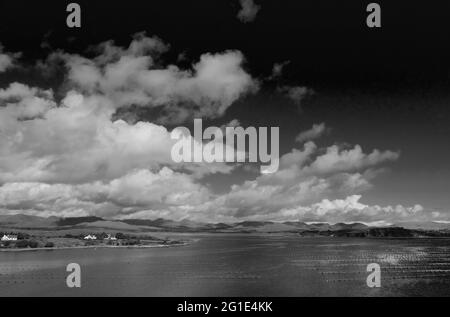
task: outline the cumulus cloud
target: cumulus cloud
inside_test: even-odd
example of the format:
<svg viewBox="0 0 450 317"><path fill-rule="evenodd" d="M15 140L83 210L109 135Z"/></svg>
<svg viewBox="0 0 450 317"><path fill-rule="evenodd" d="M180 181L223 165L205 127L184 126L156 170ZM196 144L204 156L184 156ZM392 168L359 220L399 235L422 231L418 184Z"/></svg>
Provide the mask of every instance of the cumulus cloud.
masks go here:
<svg viewBox="0 0 450 317"><path fill-rule="evenodd" d="M291 62L289 61L285 61L280 63L275 63L273 66L271 75L267 78L270 80L276 79L280 77L281 77L282 74L285 67L286 66Z"/></svg>
<svg viewBox="0 0 450 317"><path fill-rule="evenodd" d="M278 91L284 94L296 104L300 106L303 100L308 96L314 94L314 92L312 89L302 86L284 86L278 88Z"/></svg>
<svg viewBox="0 0 450 317"><path fill-rule="evenodd" d="M10 86L4 89L0 89L0 106L4 107L1 111L6 115L18 119L30 119L42 115L51 108L56 105L53 99L53 90L44 90L39 88L31 87L18 83L12 83Z"/></svg>
<svg viewBox="0 0 450 317"><path fill-rule="evenodd" d="M280 169L275 173L258 176L255 180L249 180L240 185L234 185L228 193L214 201L218 204L217 209L225 209L228 216L240 218L249 217L276 218L281 210L306 206L316 203L326 198L347 196L364 191L372 187L371 180L377 175L372 170L375 166L389 161L396 160L399 156L389 151L381 152L376 150L368 154L363 153L359 145L350 150L340 149L336 146L328 147L322 155L323 150L318 148L313 142L307 142L302 149L295 149L280 158ZM348 164L341 163L349 158ZM324 165L325 160L328 164Z"/></svg>
<svg viewBox="0 0 450 317"><path fill-rule="evenodd" d="M339 171L352 171L374 166L386 161L393 161L399 159L399 152L387 151L382 152L378 150L375 150L368 154L363 153L361 146L357 145L352 149L342 150L336 145L332 146L327 148L326 153L320 156L311 164L310 168L318 173L331 173Z"/></svg>
<svg viewBox="0 0 450 317"><path fill-rule="evenodd" d="M360 222L372 225L381 226L394 224L403 221L427 221L439 219L440 213L426 212L421 205L417 205L406 207L401 205L391 206L381 206L375 205L371 206L360 202L362 195L352 195L342 199L337 199L333 200L325 199L309 206L300 206L293 208L285 208L276 213L280 219L287 219L294 220L301 219L306 222L327 222L332 223L347 222Z"/></svg>
<svg viewBox="0 0 450 317"><path fill-rule="evenodd" d="M9 212L19 211L23 213L45 216L56 215L63 216L97 215L105 217L152 218L160 217L178 220L185 219L200 221L278 220L346 222L357 221L367 222L386 221L392 222L415 219L430 219L443 220L438 213L429 214L419 205L410 207L398 206L370 206L361 202L361 195L355 193L362 192L370 188L372 179L376 174L371 171L372 166L394 159L385 152L374 151L369 154L361 153L359 145L350 150L339 150L337 156L333 154L328 160L338 162L353 151L359 154L353 156L352 165L328 164L324 175L318 172L323 168L316 162L321 162L328 153L335 153L330 148L323 155L314 143L308 141L302 149L296 149L281 158L281 167L277 173L261 175L240 185L233 185L228 192L221 194L212 193L206 185L197 180L190 174L175 171L167 167L153 171L149 169L135 169L124 175L108 181L96 180L79 184L48 183L40 182L9 182L0 187L0 207Z"/></svg>
<svg viewBox="0 0 450 317"><path fill-rule="evenodd" d="M240 185L233 185L228 193L214 194L198 178L202 173L229 172L232 168L223 164L176 165L171 159L170 152L174 141L165 127L148 122L127 123L121 120L111 121L111 116L114 110L110 100L100 95L85 95L71 90L58 106L54 106L52 92L15 84L0 92L2 98L14 98L19 105L25 101L39 96L49 103L40 116L29 120L19 120L14 112L9 110L12 105L0 108L2 132L0 136L0 182L5 183L0 188L0 207L9 210L20 210L42 215L77 215L94 214L115 217L137 214L159 215L171 218L188 217L198 220L241 219L248 217L275 217L280 211L310 205L327 198L344 196L357 193L370 188L372 178L378 174L372 170L380 164L398 159L399 153L375 150L366 155L358 145L347 150L335 145L322 150L312 142L305 143L302 149L294 149L280 158L280 169L272 174L261 175ZM229 125L239 124L235 119Z"/></svg>
<svg viewBox="0 0 450 317"><path fill-rule="evenodd" d="M44 216L70 216L97 215L109 217L119 214L123 215L145 209L169 210L174 207L193 206L208 200L210 194L206 188L194 182L187 174L177 173L164 166L159 172L152 172L148 170L136 170L119 178L107 182L97 181L89 183L75 185L65 184L51 184L32 182L10 183L0 186L0 206L12 210L27 210L27 213Z"/></svg>
<svg viewBox="0 0 450 317"><path fill-rule="evenodd" d="M229 51L214 54L208 53L201 55L199 61L193 64L191 69L181 69L175 65L161 65L159 56L169 49L159 38L150 38L138 33L134 38L128 48L117 47L111 40L91 49L98 55L91 59L82 56L60 52L52 55L49 61L63 60L68 69L68 81L87 94L93 94L100 93L111 100L112 105L116 108L134 106L157 108L161 108L161 115L160 122L173 124L182 122L194 117L215 118L222 116L229 107L239 98L258 89L258 82L243 69L244 57L240 51Z"/></svg>
<svg viewBox="0 0 450 317"><path fill-rule="evenodd" d="M0 108L0 123L2 132L0 136L0 182L9 182L26 181L79 183L99 179L112 179L122 176L131 170L138 168L158 169L165 165L172 165L180 169L184 168L198 175L219 172L228 173L233 167L218 163L214 164L199 163L186 166L172 162L170 151L175 141L171 139L170 132L164 127L153 123L140 121L134 124L130 124L122 120L111 121L114 109L109 99L99 95L87 96L71 90L57 107L49 91L43 91L20 85L12 85L7 89L0 92L0 101L2 94L7 97L14 93L17 99L16 103ZM23 120L23 114L36 115L39 109L39 115L31 120ZM46 98L42 100L35 96L39 93ZM18 92L24 93L20 98Z"/></svg>
<svg viewBox="0 0 450 317"><path fill-rule="evenodd" d="M160 217L178 220L185 219L200 221L226 221L255 220L351 222L391 222L431 219L444 220L439 213L427 213L421 205L409 207L368 205L361 202L361 194L354 194L370 188L370 181L375 175L368 170L370 165L389 160L385 152L374 152L357 156L352 166L336 166L325 175L316 174L315 167L324 155L317 155L319 149L310 141L300 150L294 150L282 157L283 167L277 173L261 175L253 180L249 180L240 185L233 185L229 191L223 194L216 194L210 191L207 186L196 180L191 175L164 167L158 171L152 171L148 169L136 169L118 178L107 181L97 180L80 184L73 184L33 182L9 182L0 187L0 207L9 212L19 211L23 213L45 216L63 216L98 215L103 217L152 218ZM345 151L339 151L341 156L347 155ZM371 157L369 165L367 157Z"/></svg>
<svg viewBox="0 0 450 317"><path fill-rule="evenodd" d="M171 124L194 115L215 117L222 115L231 104L254 85L254 79L241 68L242 54L236 51L219 54L204 54L191 70L179 70L175 65L164 67L158 64L159 56L170 48L156 37L151 38L138 33L127 48L117 46L110 41L91 48L97 55L90 59L74 54L55 52L42 67L54 66L57 61L63 61L67 69L67 83L63 86L67 90L61 100L56 100L52 90L33 87L20 83L12 83L8 86L0 89L0 183L12 182L81 183L97 180L109 180L121 177L134 169L147 169L156 170L167 166L190 173L195 179L211 173L228 173L235 167L222 163L208 164L204 163L174 164L170 152L175 140L171 139L169 131L154 118L153 122L136 121L129 123L117 117L117 109L131 104L146 107L161 106L172 119Z"/></svg>
<svg viewBox="0 0 450 317"><path fill-rule="evenodd" d="M241 7L237 15L238 19L242 22L246 23L251 22L255 20L257 14L261 8L260 6L255 4L253 0L239 0Z"/></svg>
<svg viewBox="0 0 450 317"><path fill-rule="evenodd" d="M308 130L304 131L303 131L296 136L296 142L302 143L306 141L313 140L318 138L328 131L327 130L325 123L321 123L319 124L313 124L312 128Z"/></svg>
<svg viewBox="0 0 450 317"><path fill-rule="evenodd" d="M0 42L0 73L4 72L8 69L14 66L17 58L18 58L22 55L19 53L12 53L4 52L3 47Z"/></svg>

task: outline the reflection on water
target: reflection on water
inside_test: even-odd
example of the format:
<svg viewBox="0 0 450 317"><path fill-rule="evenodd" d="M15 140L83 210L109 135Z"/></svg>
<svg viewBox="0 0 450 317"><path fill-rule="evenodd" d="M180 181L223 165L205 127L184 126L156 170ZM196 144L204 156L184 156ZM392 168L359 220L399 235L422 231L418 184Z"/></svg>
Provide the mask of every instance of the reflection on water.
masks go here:
<svg viewBox="0 0 450 317"><path fill-rule="evenodd" d="M450 239L418 239L408 240L332 238L302 238L291 236L214 236L200 237L195 243L181 247L146 249L87 249L22 252L0 252L0 296L298 296L429 296L450 296ZM69 290L66 285L66 265L73 262L78 263L82 266L82 288ZM382 288L368 288L366 284L367 273L366 268L369 263L378 263L381 267Z"/></svg>

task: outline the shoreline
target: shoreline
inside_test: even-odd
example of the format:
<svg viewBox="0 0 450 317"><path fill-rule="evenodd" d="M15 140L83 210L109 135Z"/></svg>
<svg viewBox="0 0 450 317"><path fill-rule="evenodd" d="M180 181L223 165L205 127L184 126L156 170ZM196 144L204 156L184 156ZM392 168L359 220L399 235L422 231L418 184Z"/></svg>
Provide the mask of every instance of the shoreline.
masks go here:
<svg viewBox="0 0 450 317"><path fill-rule="evenodd" d="M43 247L37 248L21 248L1 249L0 247L0 252L19 252L42 251L66 250L81 249L91 249L104 248L104 249L108 248L115 249L113 248L120 249L140 249L155 248L174 247L190 245L187 241L182 243L170 244L171 245L165 244L148 245L136 246L110 246L106 245L88 246L83 246L61 247L57 247L47 248Z"/></svg>

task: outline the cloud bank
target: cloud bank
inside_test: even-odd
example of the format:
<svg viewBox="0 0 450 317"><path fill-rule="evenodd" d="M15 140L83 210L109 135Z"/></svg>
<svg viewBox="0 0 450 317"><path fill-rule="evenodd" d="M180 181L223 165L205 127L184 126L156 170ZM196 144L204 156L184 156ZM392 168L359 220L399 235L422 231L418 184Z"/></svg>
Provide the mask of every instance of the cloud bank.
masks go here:
<svg viewBox="0 0 450 317"><path fill-rule="evenodd" d="M57 93L52 89L31 86L24 83L12 82L0 88L0 214L20 213L47 216L78 216L95 215L111 218L153 218L188 219L200 221L227 222L243 220L364 221L427 219L445 220L441 214L427 211L421 206L371 206L363 203L362 193L372 187L372 180L384 170L384 165L398 161L400 152L376 150L364 152L361 146L345 147L334 145L321 148L311 141L325 132L325 124L315 125L311 130L301 133L297 139L302 145L281 156L279 170L275 173L249 177L243 183L233 185L223 193L215 193L204 179L205 175L241 173L243 166L220 163L210 164L205 163L175 164L169 156L173 143L167 126L197 117L216 119L222 117L230 106L244 96L257 90L260 83L243 68L244 56L238 51L227 51L220 53L205 53L187 69L163 63L163 55L171 48L157 37L148 37L143 33L135 35L128 47L120 47L109 41L92 48L93 58L56 51L41 66L49 72L62 64L67 77ZM132 122L121 119L116 112L133 107L158 110L153 117L141 121L138 115ZM301 99L305 91L296 89L291 96ZM4 67L11 67L12 60L3 63ZM235 125L240 122L236 119L229 124Z"/></svg>

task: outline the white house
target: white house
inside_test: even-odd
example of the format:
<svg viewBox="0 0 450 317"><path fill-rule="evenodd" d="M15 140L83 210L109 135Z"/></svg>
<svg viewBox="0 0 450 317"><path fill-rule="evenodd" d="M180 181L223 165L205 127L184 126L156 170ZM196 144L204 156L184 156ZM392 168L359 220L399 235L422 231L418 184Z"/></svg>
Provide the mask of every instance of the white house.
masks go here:
<svg viewBox="0 0 450 317"><path fill-rule="evenodd" d="M4 235L1 239L1 241L17 241L17 236L15 235Z"/></svg>
<svg viewBox="0 0 450 317"><path fill-rule="evenodd" d="M107 234L107 238L106 236L105 240L113 240L113 241L118 239L114 236L109 235L111 234Z"/></svg>
<svg viewBox="0 0 450 317"><path fill-rule="evenodd" d="M85 235L84 240L97 240L97 237L94 235L90 235L90 234L86 236Z"/></svg>

